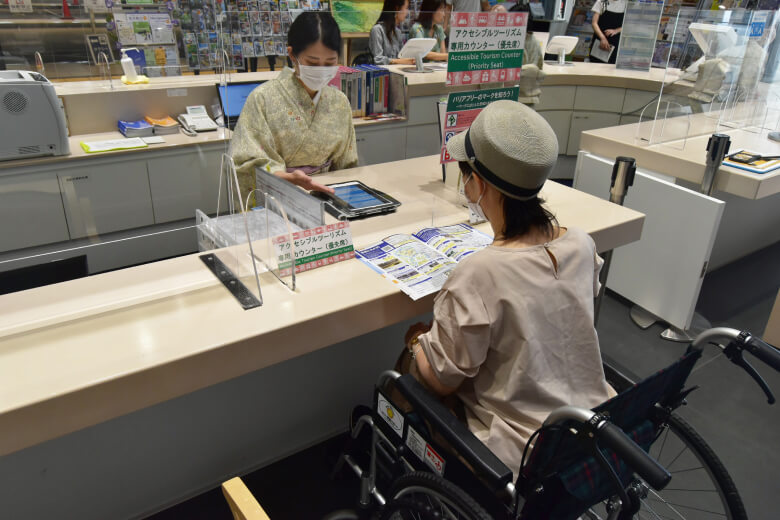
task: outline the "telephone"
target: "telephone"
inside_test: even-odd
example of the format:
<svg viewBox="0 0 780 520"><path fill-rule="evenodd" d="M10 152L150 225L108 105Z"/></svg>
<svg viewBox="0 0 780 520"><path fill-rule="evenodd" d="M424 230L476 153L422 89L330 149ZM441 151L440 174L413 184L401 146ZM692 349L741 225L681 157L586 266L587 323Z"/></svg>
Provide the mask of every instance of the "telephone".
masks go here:
<svg viewBox="0 0 780 520"><path fill-rule="evenodd" d="M201 132L217 130L218 126L208 115L205 106L200 105L198 106L187 106L187 113L179 115L178 118L185 131L190 133L195 132Z"/></svg>

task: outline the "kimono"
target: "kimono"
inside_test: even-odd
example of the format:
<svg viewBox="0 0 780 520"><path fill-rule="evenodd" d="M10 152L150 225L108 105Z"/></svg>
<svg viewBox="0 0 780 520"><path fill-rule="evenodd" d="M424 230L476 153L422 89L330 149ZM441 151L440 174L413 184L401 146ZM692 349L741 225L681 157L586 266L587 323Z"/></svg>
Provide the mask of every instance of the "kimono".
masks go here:
<svg viewBox="0 0 780 520"><path fill-rule="evenodd" d="M295 76L293 69L285 68L277 79L266 82L251 92L242 110L231 141L229 152L235 162L242 198L245 202L250 192L255 189L255 168L260 167L270 172L300 169L309 174L354 167L358 161L351 107L345 95L334 87L326 86L312 99Z"/></svg>

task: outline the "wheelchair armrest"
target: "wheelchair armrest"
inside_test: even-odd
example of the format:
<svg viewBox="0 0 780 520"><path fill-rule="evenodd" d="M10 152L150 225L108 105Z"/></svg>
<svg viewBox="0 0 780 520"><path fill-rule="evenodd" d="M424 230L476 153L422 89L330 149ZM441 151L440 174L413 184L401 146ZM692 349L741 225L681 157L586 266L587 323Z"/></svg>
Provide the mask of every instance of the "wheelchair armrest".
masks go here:
<svg viewBox="0 0 780 520"><path fill-rule="evenodd" d="M396 386L405 398L413 405L415 410L431 423L432 427L447 440L455 451L471 465L477 475L482 478L495 490L500 490L513 480L513 475L510 469L491 451L461 422L440 402L425 389L413 376L406 374L395 381Z"/></svg>

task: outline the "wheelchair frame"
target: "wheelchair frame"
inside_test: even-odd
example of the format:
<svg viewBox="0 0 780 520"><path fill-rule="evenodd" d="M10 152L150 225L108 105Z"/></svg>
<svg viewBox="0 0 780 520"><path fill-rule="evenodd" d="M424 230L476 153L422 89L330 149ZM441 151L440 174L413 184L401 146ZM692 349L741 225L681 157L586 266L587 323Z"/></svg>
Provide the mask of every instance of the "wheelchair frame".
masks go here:
<svg viewBox="0 0 780 520"><path fill-rule="evenodd" d="M526 467L521 468L517 483L513 482L511 472L450 413L420 416L414 411L405 414L379 389L388 387L391 380L408 387L402 393L407 399L419 392L413 378L388 371L381 374L374 396L373 408L351 424L351 443L356 442L366 426L372 431L367 470L347 446L334 472L346 464L361 480L359 507L366 514L374 509L372 499L382 508L401 496L386 495L379 491L377 484L380 479L393 481L413 472L426 471L443 479L444 468L462 494L463 489L487 510L485 518L539 518L539 510L527 506L546 492L542 478L527 478ZM672 477L661 466L625 436L614 432L607 436L607 426L619 430L607 421L608 415L570 407L564 407L551 413L541 430L562 426L560 431L576 429L578 438L591 445L591 454L606 473L613 487L611 498L599 497L571 517L604 518L593 512L593 505L606 501L606 519L630 519L638 512L641 500L655 489L662 489ZM744 507L728 474L712 451L693 429L673 413L693 389L683 389L684 382L701 353L701 346L719 338L729 338L728 346L718 345L732 362L748 371L766 393L770 404L775 401L766 384L741 355L747 350L774 368L780 371L780 351L747 333L725 328L717 328L703 333L693 341L683 360L692 355L678 388L654 407L654 420L668 428L682 432L677 434L702 462L711 474L726 508L727 518L746 519ZM440 424L445 431L452 429L469 441L458 445L470 455L465 458L449 453L429 430L429 422L443 421L449 424ZM605 363L605 372L619 391L636 385L627 377ZM602 433L609 446L628 465L622 467L616 456L612 465L597 444ZM426 410L433 404L412 397ZM444 503L444 510L458 508L458 504ZM714 460L708 462L699 453ZM712 468L721 473L712 476Z"/></svg>

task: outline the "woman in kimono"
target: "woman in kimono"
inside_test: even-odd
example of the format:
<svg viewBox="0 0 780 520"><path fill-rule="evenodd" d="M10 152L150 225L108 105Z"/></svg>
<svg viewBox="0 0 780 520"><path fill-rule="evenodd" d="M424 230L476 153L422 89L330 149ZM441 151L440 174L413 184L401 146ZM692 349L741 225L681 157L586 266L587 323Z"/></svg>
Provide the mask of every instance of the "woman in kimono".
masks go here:
<svg viewBox="0 0 780 520"><path fill-rule="evenodd" d="M341 38L339 27L331 14L323 12L303 12L293 21L288 34L288 54L294 64L294 69L285 68L276 79L264 83L251 92L240 115L230 146L230 153L236 165L242 198L246 204L251 191L255 189L255 168L259 167L304 189L331 192L330 188L313 180L312 174L357 166L357 152L351 107L345 95L337 89L327 85L338 71L338 61Z"/></svg>

